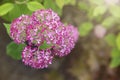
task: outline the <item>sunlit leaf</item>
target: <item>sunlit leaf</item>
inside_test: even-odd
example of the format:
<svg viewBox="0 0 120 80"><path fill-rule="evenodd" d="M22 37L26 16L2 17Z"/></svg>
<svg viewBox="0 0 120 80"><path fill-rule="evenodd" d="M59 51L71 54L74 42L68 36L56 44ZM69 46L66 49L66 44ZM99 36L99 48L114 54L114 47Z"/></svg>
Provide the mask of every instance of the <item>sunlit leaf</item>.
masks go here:
<svg viewBox="0 0 120 80"><path fill-rule="evenodd" d="M27 14L27 15L32 13L27 7L27 5L23 4L21 4L17 5L19 4L14 4L14 7L7 15L3 16L4 19L10 22L14 20L16 18L17 18L23 14Z"/></svg>
<svg viewBox="0 0 120 80"><path fill-rule="evenodd" d="M102 25L107 28L111 28L112 24L113 26L115 21L114 17L107 17L107 18L103 20Z"/></svg>
<svg viewBox="0 0 120 80"><path fill-rule="evenodd" d="M47 9L51 8L52 10L56 12L60 15L62 14L62 11L56 4L53 0L44 0L44 7Z"/></svg>
<svg viewBox="0 0 120 80"><path fill-rule="evenodd" d="M6 14L14 8L14 5L11 3L6 3L0 6L0 16L2 16Z"/></svg>
<svg viewBox="0 0 120 80"><path fill-rule="evenodd" d="M32 2L28 2L27 5L28 9L32 11L35 11L39 9L44 9L44 6L40 3L36 1L30 1Z"/></svg>
<svg viewBox="0 0 120 80"><path fill-rule="evenodd" d="M64 0L55 0L56 2L56 3L60 9L62 9L65 3L64 4Z"/></svg>
<svg viewBox="0 0 120 80"><path fill-rule="evenodd" d="M98 6L96 7L95 7L93 12L93 16L97 16L102 15L106 12L107 9L106 6Z"/></svg>
<svg viewBox="0 0 120 80"><path fill-rule="evenodd" d="M115 5L113 6L112 6L108 9L110 9L110 13L115 17L116 17L120 18L120 6Z"/></svg>

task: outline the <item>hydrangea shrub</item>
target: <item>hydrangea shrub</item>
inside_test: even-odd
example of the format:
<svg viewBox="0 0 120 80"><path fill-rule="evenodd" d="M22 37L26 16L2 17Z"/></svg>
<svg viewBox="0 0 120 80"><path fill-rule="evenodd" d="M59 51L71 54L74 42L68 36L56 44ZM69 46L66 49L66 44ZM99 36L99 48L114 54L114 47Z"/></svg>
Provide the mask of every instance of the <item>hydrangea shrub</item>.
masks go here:
<svg viewBox="0 0 120 80"><path fill-rule="evenodd" d="M38 68L44 68L48 67L48 65L52 63L52 59L56 56L62 57L68 55L74 47L76 42L77 42L79 34L77 28L76 28L72 25L65 25L60 21L60 17L55 12L50 9L42 9L34 12L33 13L31 16L27 15L23 15L17 18L11 23L10 32L10 36L14 41L15 43L20 44L26 44L26 46L23 50L22 53L22 60L25 65L28 65L34 68L40 69ZM45 49L43 49L39 48L45 43L50 46Z"/></svg>

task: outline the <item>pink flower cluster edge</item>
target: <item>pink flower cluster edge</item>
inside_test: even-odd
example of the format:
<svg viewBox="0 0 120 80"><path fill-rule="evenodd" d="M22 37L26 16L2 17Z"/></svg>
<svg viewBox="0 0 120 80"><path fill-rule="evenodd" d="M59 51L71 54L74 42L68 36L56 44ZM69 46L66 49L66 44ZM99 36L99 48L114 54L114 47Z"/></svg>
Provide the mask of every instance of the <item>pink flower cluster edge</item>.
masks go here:
<svg viewBox="0 0 120 80"><path fill-rule="evenodd" d="M34 12L33 13L31 16L27 15L23 15L15 19L11 24L10 31L10 35L13 40L18 44L26 44L26 46L22 52L22 60L25 65L28 65L34 68L40 69L45 68L47 68L49 64L51 64L54 57L57 56L62 57L68 55L74 47L76 42L77 42L79 34L77 28L76 28L72 25L65 25L60 21L60 17L55 12L50 9L45 9L47 10L42 9L44 10L38 10ZM50 46L49 48L41 50L40 47L40 46L45 43Z"/></svg>

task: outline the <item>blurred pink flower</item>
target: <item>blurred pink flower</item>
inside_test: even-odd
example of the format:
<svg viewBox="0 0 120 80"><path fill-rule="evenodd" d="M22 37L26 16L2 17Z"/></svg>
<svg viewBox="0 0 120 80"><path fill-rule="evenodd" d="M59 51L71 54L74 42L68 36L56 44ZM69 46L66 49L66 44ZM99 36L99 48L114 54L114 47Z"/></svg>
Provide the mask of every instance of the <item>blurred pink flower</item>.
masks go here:
<svg viewBox="0 0 120 80"><path fill-rule="evenodd" d="M95 36L98 38L103 38L104 37L106 33L106 29L102 26L101 25L97 25L96 27L95 25L94 32Z"/></svg>
<svg viewBox="0 0 120 80"><path fill-rule="evenodd" d="M108 5L114 5L120 2L118 1L120 0L105 0L105 3Z"/></svg>

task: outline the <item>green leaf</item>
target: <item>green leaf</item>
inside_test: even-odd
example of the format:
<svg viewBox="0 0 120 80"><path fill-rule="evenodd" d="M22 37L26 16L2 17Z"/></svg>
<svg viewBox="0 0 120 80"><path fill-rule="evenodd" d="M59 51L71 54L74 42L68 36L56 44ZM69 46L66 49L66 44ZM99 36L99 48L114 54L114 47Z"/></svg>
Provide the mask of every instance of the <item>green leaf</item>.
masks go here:
<svg viewBox="0 0 120 80"><path fill-rule="evenodd" d="M9 36L10 34L10 24L8 24L4 23L4 25L8 34Z"/></svg>
<svg viewBox="0 0 120 80"><path fill-rule="evenodd" d="M115 21L114 17L107 17L107 18L103 20L102 25L107 28L111 28L111 26L113 26Z"/></svg>
<svg viewBox="0 0 120 80"><path fill-rule="evenodd" d="M6 14L14 8L14 5L11 3L6 3L0 6L0 16L2 16Z"/></svg>
<svg viewBox="0 0 120 80"><path fill-rule="evenodd" d="M113 68L118 67L120 64L120 57L118 58L113 58L111 62L110 63L110 67Z"/></svg>
<svg viewBox="0 0 120 80"><path fill-rule="evenodd" d="M103 15L106 11L107 10L106 6L101 5L103 6L98 6L94 8L93 15L94 16L96 16Z"/></svg>
<svg viewBox="0 0 120 80"><path fill-rule="evenodd" d="M87 36L89 33L93 28L93 24L89 22L86 22L84 23L79 26L79 31L81 36Z"/></svg>
<svg viewBox="0 0 120 80"><path fill-rule="evenodd" d="M62 9L65 3L64 4L64 0L55 0L57 5L60 9Z"/></svg>
<svg viewBox="0 0 120 80"><path fill-rule="evenodd" d="M20 60L21 59L21 55L22 51L25 46L24 44L17 44L13 42L12 42L8 44L7 47L7 55L11 56L14 60L15 59Z"/></svg>
<svg viewBox="0 0 120 80"><path fill-rule="evenodd" d="M109 9L111 14L115 17L116 17L120 18L120 6L114 5L115 6L111 6Z"/></svg>
<svg viewBox="0 0 120 80"><path fill-rule="evenodd" d="M111 57L114 58L120 58L120 52L117 48L113 48L111 52Z"/></svg>
<svg viewBox="0 0 120 80"><path fill-rule="evenodd" d="M105 40L109 46L115 47L116 45L116 36L113 34L108 34L105 38Z"/></svg>
<svg viewBox="0 0 120 80"><path fill-rule="evenodd" d="M28 2L27 5L28 9L32 11L35 11L39 9L44 9L43 5L40 3L36 1L30 1L32 2Z"/></svg>
<svg viewBox="0 0 120 80"><path fill-rule="evenodd" d="M62 14L62 11L56 4L53 0L44 0L44 7L47 9L51 8L52 10L56 12L60 15Z"/></svg>
<svg viewBox="0 0 120 80"><path fill-rule="evenodd" d="M51 45L46 43L45 41L39 48L43 50L43 49L47 49L51 47Z"/></svg>
<svg viewBox="0 0 120 80"><path fill-rule="evenodd" d="M26 15L31 14L33 13L27 8L27 5L23 4L14 4L14 7L7 15L3 16L4 19L10 22L14 20L16 18L17 18L23 14L28 14Z"/></svg>
<svg viewBox="0 0 120 80"><path fill-rule="evenodd" d="M116 39L116 44L118 49L120 50L120 33L119 33Z"/></svg>

